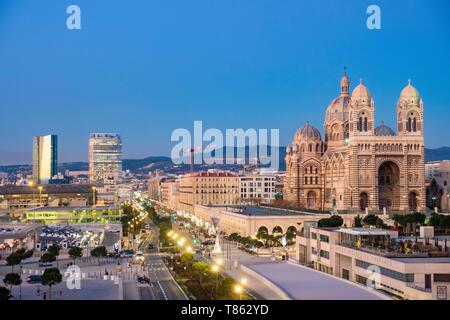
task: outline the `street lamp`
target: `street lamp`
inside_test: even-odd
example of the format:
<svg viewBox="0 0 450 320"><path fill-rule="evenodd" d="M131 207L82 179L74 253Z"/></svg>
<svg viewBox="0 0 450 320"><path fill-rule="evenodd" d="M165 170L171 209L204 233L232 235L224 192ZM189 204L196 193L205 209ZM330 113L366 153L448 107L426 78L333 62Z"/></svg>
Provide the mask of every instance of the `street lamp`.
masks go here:
<svg viewBox="0 0 450 320"><path fill-rule="evenodd" d="M239 300L243 299L242 298L242 291L243 289L241 285L236 285L235 288L235 290L234 290L236 294L239 294Z"/></svg>
<svg viewBox="0 0 450 320"><path fill-rule="evenodd" d="M39 194L39 206L42 206L42 194L43 186L41 185L38 186Z"/></svg>
<svg viewBox="0 0 450 320"><path fill-rule="evenodd" d="M218 282L219 278L219 269L220 271L219 265L215 264L211 267L211 271L216 274L216 285L215 296L215 300L219 299L218 298L218 286L219 280Z"/></svg>
<svg viewBox="0 0 450 320"><path fill-rule="evenodd" d="M96 186L94 186L92 187L93 195L93 207L96 207Z"/></svg>

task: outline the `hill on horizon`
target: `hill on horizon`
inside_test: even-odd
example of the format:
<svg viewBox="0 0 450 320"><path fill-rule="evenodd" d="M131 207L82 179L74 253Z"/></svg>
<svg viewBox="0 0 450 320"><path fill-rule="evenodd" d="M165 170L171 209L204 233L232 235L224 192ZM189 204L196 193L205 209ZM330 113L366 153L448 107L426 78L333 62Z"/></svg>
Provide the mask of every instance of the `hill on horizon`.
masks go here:
<svg viewBox="0 0 450 320"><path fill-rule="evenodd" d="M164 156L151 156L140 159L124 159L122 164L123 170L129 170L136 173L142 173L157 169L161 169L170 172L175 165L172 162L170 157ZM450 160L450 147L445 146L433 149L425 148L425 161L428 162L433 161ZM58 172L64 172L65 170L76 171L88 171L88 162L67 162L58 164ZM12 165L0 166L0 172L12 173L20 171L31 171L32 167L29 163L22 165ZM284 156L286 151L286 147L279 147L280 166L280 170L285 171L285 165ZM249 152L249 148L247 145L244 151L247 157ZM234 156L237 158L238 148L234 147ZM188 170L189 166L184 164L183 170ZM225 150L223 150L223 154L226 155ZM179 165L176 171L180 170ZM184 160L188 163L188 158ZM269 150L269 156L270 154L270 148Z"/></svg>

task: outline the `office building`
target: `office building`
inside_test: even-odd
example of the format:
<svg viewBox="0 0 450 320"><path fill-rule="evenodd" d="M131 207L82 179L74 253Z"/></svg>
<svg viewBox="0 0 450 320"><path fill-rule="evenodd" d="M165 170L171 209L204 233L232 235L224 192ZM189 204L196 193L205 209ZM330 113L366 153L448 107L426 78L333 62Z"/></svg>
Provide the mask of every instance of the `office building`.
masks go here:
<svg viewBox="0 0 450 320"><path fill-rule="evenodd" d="M57 174L57 135L48 135L44 136L33 136L33 182L37 184L47 184L50 179Z"/></svg>
<svg viewBox="0 0 450 320"><path fill-rule="evenodd" d="M118 134L104 133L94 133L90 135L89 142L89 178L91 182L100 183L107 185L115 185L120 182L122 171L122 142L120 137Z"/></svg>

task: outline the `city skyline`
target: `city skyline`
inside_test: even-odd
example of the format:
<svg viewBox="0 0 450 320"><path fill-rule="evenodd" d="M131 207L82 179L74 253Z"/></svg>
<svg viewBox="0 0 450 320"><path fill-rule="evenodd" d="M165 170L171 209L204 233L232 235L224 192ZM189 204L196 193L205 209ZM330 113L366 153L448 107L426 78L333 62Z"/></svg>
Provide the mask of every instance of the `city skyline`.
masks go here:
<svg viewBox="0 0 450 320"><path fill-rule="evenodd" d="M377 107L376 126L383 122L395 129L394 109L400 92L410 78L419 91L427 106L424 116L428 125L424 127L426 146L432 148L447 146L446 113L450 99L448 84L450 45L441 39L447 38L450 28L441 6L423 2L379 2L383 17L381 30L370 30L365 27L367 4L360 1L336 4L327 0L304 5L290 0L280 6L267 2L250 2L240 5L237 12L233 3L208 4L202 1L188 5L180 2L174 14L167 5L139 2L140 10L123 8L113 2L106 8L100 4L78 1L83 13L82 30L70 31L65 28L65 3L54 5L27 3L2 4L3 20L0 36L3 46L0 56L1 77L0 103L8 120L0 129L3 135L17 127L24 128L0 145L0 165L31 163L30 136L51 132L59 136L60 162L88 161L88 138L90 132L117 132L122 136L124 158L142 158L148 156L168 156L173 145L170 140L171 132L178 128L192 129L194 120L201 120L209 128L280 128L280 145L288 145L297 129L308 120L323 133L321 114L316 111L324 109L339 90L337 84L346 65L352 90L362 78L373 94ZM42 30L42 35L36 35L34 28ZM433 48L433 59L429 57L429 48ZM20 21L29 21L29 25L20 25Z"/></svg>

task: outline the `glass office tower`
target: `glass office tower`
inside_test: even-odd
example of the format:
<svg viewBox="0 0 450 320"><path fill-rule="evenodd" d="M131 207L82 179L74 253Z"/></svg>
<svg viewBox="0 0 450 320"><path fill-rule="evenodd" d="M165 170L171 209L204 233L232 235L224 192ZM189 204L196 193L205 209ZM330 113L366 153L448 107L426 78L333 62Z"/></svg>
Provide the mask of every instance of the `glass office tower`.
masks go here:
<svg viewBox="0 0 450 320"><path fill-rule="evenodd" d="M57 174L57 135L48 135L44 136L33 136L33 181L38 184L47 184L51 178Z"/></svg>
<svg viewBox="0 0 450 320"><path fill-rule="evenodd" d="M122 142L120 137L118 134L110 133L91 133L89 140L89 177L92 182L99 182L107 184L116 184L120 182L122 171Z"/></svg>

